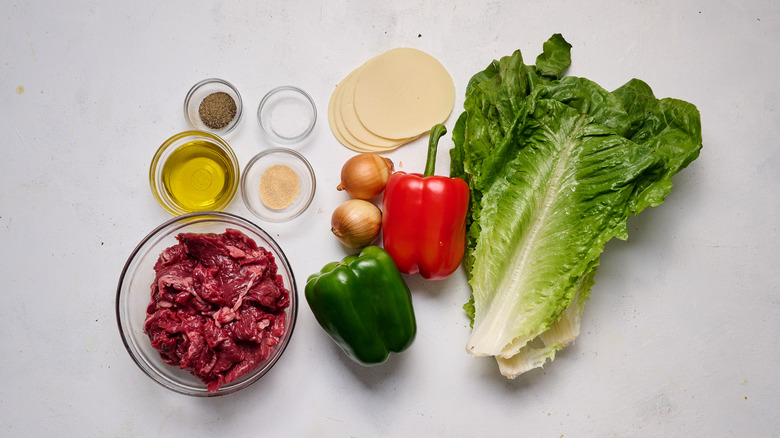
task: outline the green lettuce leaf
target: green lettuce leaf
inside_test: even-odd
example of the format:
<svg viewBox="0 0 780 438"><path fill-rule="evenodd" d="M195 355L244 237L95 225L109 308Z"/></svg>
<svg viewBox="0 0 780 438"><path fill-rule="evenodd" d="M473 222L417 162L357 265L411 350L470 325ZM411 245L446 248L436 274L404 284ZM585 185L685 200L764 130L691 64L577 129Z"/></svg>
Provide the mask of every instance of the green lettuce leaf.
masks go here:
<svg viewBox="0 0 780 438"><path fill-rule="evenodd" d="M570 64L570 46L558 33L545 43L535 66L524 65L520 51L493 63L470 79L462 115L457 119L452 136L455 147L450 151L451 175L463 178L469 183L471 198L464 265L473 294L464 308L472 319L472 333L466 348L474 356L496 356L501 372L511 378L554 358L555 352L572 342L579 332L579 318L593 282L594 272L606 242L613 238L627 239L626 219L649 206L659 205L672 188L671 177L697 157L701 146L700 117L694 105L676 99L656 99L647 84L635 79L611 93L586 78L561 77Z"/></svg>
<svg viewBox="0 0 780 438"><path fill-rule="evenodd" d="M543 52L536 58L536 69L540 75L550 77L554 79L558 79L562 77L564 73L568 68L571 62L571 58L570 53L571 45L565 40L561 34L554 34L548 41L543 44Z"/></svg>

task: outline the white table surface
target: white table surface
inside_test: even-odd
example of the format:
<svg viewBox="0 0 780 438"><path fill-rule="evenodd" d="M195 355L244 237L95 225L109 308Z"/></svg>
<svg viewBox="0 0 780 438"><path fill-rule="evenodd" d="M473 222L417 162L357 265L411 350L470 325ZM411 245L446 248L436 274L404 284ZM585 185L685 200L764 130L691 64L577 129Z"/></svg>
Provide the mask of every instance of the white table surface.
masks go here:
<svg viewBox="0 0 780 438"><path fill-rule="evenodd" d="M0 318L0 436L174 437L211 436L293 436L338 437L411 436L480 437L484 436L597 437L780 436L780 278L778 220L780 216L779 87L780 4L771 1L545 2L418 1L250 2L116 2L94 1L37 2L0 1L0 254L3 303ZM551 364L510 381L500 376L492 359L474 359L464 351L470 329L461 308L469 293L462 271L439 283L407 275L417 312L418 336L411 349L380 367L364 368L350 362L320 328L303 300L293 338L281 361L260 382L234 395L204 400L171 393L145 376L126 353L118 333L114 308L117 281L128 254L149 231L171 217L152 199L147 176L151 156L166 138L186 128L181 104L190 86L207 76L228 79L241 90L247 112L236 132L227 137L242 164L268 145L258 128L254 110L265 92L278 85L294 84L312 93L320 112L312 140L299 148L314 165L320 185L307 214L285 225L258 223L276 238L289 256L300 289L308 275L348 253L329 232L330 213L348 195L335 191L341 164L354 153L339 145L328 128L326 107L333 88L344 76L371 57L393 47L415 47L436 56L452 74L458 91L455 109L447 124L450 129L461 110L466 81L491 61L520 48L532 64L544 41L558 31L573 45L570 75L587 77L612 90L635 76L648 82L658 97L676 97L696 104L702 115L704 146L700 158L674 178L675 186L664 204L629 220L630 239L608 243L582 322L582 335ZM423 138L387 155L400 170L419 171L424 163L426 142ZM448 173L450 134L441 140L437 171ZM252 219L238 196L226 211Z"/></svg>

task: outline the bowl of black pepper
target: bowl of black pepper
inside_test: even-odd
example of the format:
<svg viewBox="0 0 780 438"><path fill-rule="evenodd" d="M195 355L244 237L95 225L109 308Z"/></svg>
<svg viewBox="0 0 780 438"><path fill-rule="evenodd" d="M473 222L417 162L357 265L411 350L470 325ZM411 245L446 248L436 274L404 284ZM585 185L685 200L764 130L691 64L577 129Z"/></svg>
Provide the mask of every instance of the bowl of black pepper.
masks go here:
<svg viewBox="0 0 780 438"><path fill-rule="evenodd" d="M196 83L187 93L184 104L184 113L186 121L193 129L211 132L220 135L224 135L234 130L241 118L242 112L242 100L237 88L225 80L216 78L209 78Z"/></svg>

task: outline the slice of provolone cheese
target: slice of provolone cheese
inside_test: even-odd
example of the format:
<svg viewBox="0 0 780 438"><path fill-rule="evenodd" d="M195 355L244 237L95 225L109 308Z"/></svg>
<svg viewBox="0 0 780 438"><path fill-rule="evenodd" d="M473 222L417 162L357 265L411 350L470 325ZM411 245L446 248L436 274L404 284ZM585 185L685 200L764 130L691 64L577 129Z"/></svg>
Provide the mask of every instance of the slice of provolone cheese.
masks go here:
<svg viewBox="0 0 780 438"><path fill-rule="evenodd" d="M384 53L367 62L355 80L354 101L354 108L358 119L367 130L377 136L389 139L402 139L415 138L430 130L433 125L446 121L454 106L455 90L452 78L439 61L422 51L410 48L397 48Z"/></svg>
<svg viewBox="0 0 780 438"><path fill-rule="evenodd" d="M344 80L336 88L331 96L328 107L328 119L331 130L334 136L341 144L350 149L357 152L367 152L371 153L382 152L394 149L401 145L397 145L390 147L382 147L376 146L362 142L353 137L346 128L341 117L340 105L344 87Z"/></svg>
<svg viewBox="0 0 780 438"><path fill-rule="evenodd" d="M366 64L351 73L345 80L340 92L343 93L339 99L342 120L346 129L354 138L363 143L376 146L382 148L394 148L413 140L413 138L391 139L379 136L367 129L360 121L355 110L354 102L355 86L357 82L355 78L359 78Z"/></svg>

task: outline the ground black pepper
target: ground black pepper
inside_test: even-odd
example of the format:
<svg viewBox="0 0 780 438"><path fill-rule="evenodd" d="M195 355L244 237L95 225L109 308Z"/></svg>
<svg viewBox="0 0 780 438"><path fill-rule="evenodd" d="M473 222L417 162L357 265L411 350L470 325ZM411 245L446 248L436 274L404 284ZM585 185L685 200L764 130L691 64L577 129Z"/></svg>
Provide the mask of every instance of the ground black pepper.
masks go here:
<svg viewBox="0 0 780 438"><path fill-rule="evenodd" d="M212 129L222 129L230 123L236 115L237 109L235 100L228 94L224 92L215 92L205 97L201 102L199 106L199 117L206 126Z"/></svg>

